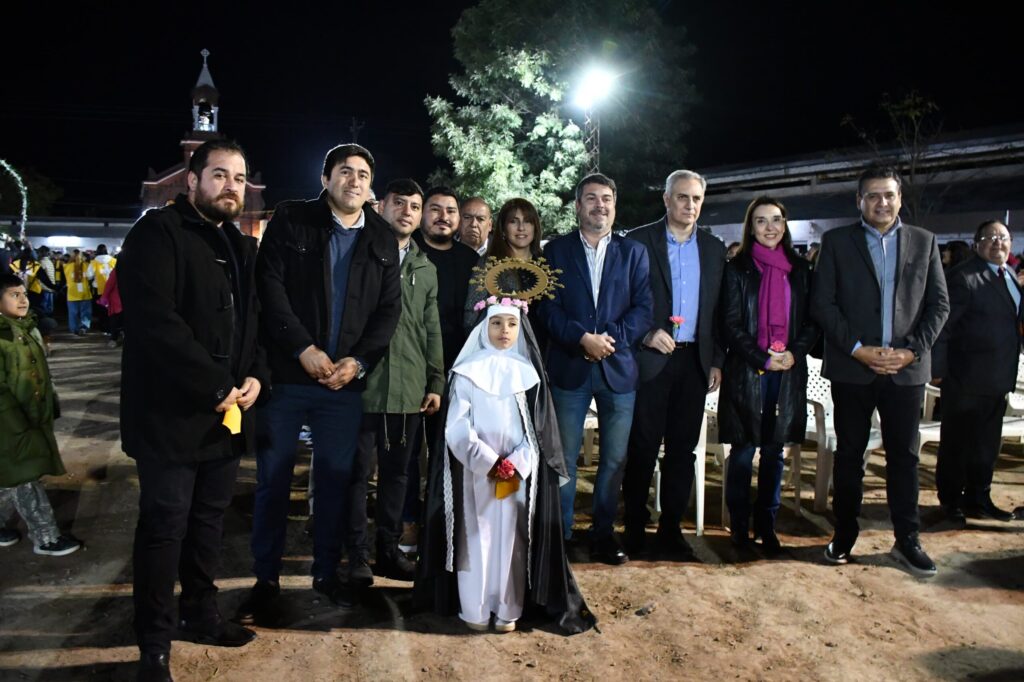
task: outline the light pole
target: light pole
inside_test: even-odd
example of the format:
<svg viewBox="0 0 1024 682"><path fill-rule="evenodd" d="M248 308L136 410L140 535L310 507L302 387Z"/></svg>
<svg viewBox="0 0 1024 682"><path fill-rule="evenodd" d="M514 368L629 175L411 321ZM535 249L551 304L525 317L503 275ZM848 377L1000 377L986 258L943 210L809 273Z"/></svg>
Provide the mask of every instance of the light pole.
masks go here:
<svg viewBox="0 0 1024 682"><path fill-rule="evenodd" d="M584 110L584 143L589 159L587 174L599 173L600 162L600 123L599 116L595 110L595 106L605 99L612 89L614 81L614 75L606 69L595 65L587 71L581 81L576 93L575 104Z"/></svg>

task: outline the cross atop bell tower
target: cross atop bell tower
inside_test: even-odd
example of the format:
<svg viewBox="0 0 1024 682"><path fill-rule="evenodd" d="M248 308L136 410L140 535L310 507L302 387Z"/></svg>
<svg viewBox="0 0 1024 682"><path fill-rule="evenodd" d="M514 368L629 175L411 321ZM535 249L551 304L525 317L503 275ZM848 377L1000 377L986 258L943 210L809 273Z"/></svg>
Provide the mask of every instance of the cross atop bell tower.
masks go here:
<svg viewBox="0 0 1024 682"><path fill-rule="evenodd" d="M207 60L210 53L205 47L200 53L203 58L203 66L192 92L193 131L200 132L214 133L218 132L219 95L209 70Z"/></svg>

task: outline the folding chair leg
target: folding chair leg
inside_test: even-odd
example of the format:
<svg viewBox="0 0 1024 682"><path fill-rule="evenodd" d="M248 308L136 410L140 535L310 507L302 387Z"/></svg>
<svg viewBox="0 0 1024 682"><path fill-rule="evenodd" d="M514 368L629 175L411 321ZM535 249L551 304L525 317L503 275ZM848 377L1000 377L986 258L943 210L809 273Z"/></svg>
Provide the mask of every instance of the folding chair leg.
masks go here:
<svg viewBox="0 0 1024 682"><path fill-rule="evenodd" d="M801 495L802 491L801 479L802 465L802 453L800 444L796 443L787 447L788 453L788 458L791 464L791 479L794 489L794 499L796 508L798 515L803 515Z"/></svg>
<svg viewBox="0 0 1024 682"><path fill-rule="evenodd" d="M823 446L819 445L816 465L815 482L814 510L820 513L826 510L828 502L828 497L831 481L834 455L832 451Z"/></svg>
<svg viewBox="0 0 1024 682"><path fill-rule="evenodd" d="M703 450L696 453L695 468L695 484L696 498L695 502L696 512L696 535L699 536L703 535L704 529L704 515L705 481L706 454Z"/></svg>
<svg viewBox="0 0 1024 682"><path fill-rule="evenodd" d="M726 501L726 483L727 479L730 454L730 447L726 445L723 449L722 462L722 484L721 511L722 527L727 530L730 528L730 517Z"/></svg>
<svg viewBox="0 0 1024 682"><path fill-rule="evenodd" d="M595 429L584 429L583 448L583 462L585 466L590 466L593 458L593 453L595 433Z"/></svg>

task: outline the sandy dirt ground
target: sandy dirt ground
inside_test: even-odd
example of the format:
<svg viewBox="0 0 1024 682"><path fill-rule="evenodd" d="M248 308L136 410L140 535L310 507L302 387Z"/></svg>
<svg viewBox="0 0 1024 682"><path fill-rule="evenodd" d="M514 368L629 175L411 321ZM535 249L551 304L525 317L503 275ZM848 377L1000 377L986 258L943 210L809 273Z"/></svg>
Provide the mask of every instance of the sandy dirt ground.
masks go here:
<svg viewBox="0 0 1024 682"><path fill-rule="evenodd" d="M973 522L963 531L938 522L934 482L935 449L928 446L921 465L923 544L940 568L931 581L913 579L888 556L892 541L884 490L884 454L875 452L868 466L863 528L851 565L825 566L821 554L829 536L829 515L815 515L806 492L801 516L794 511L792 490L785 491L778 529L788 552L774 560L736 556L720 523L721 470L708 459L707 530L701 538L686 530L700 563L654 562L639 556L622 568L589 563L585 555L572 558L579 585L599 620L599 629L573 637L561 636L545 623L525 623L513 634L471 634L456 621L412 611L409 584L379 579L357 608L347 612L331 607L310 590L311 543L303 533L308 452L302 453L296 472L284 586L290 610L281 629L257 628L259 638L242 649L220 649L181 642L173 644L172 667L176 680L288 681L445 679L896 680L1024 680L1024 522ZM118 437L119 351L106 348L99 334L83 339L58 337L52 362L65 415L58 423L58 437L69 473L46 481L61 526L88 543L85 550L64 558L37 557L27 541L0 550L0 680L134 680L135 650L131 625L131 547L136 515L137 481L133 462L121 453ZM223 613L232 614L252 582L248 544L255 477L255 462L244 459L234 502L227 516L220 600ZM994 500L1005 508L1024 504L1024 447L1007 443L997 467ZM813 487L815 457L806 451L801 474L805 492ZM586 528L587 484L582 483L577 526ZM594 469L580 468L592 480Z"/></svg>

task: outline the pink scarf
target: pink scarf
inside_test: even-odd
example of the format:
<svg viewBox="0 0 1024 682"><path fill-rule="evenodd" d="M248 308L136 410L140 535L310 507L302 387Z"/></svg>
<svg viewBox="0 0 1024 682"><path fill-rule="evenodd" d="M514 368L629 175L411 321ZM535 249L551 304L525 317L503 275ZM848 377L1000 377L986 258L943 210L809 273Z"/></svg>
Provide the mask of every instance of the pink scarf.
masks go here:
<svg viewBox="0 0 1024 682"><path fill-rule="evenodd" d="M762 275L758 298L758 344L760 348L767 351L774 342L780 342L784 348L788 346L790 306L791 296L788 274L792 269L792 265L781 245L772 250L755 241L751 253L753 261Z"/></svg>

